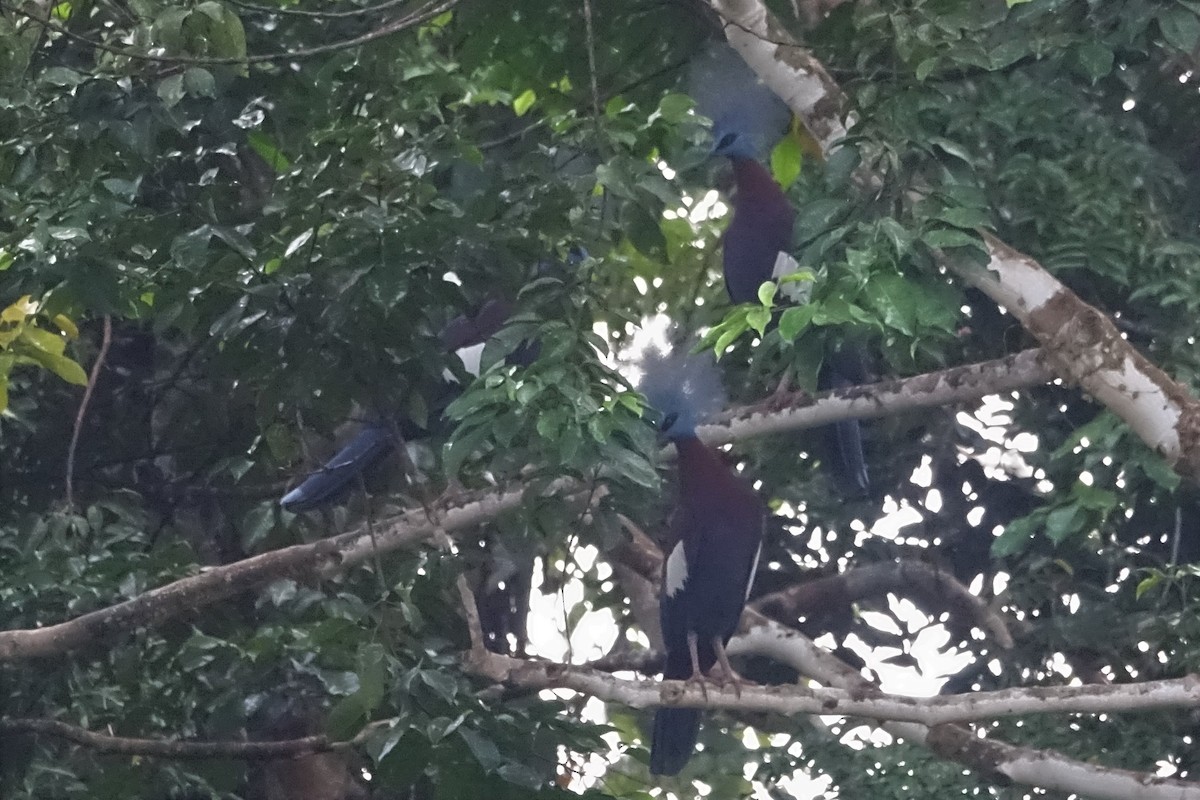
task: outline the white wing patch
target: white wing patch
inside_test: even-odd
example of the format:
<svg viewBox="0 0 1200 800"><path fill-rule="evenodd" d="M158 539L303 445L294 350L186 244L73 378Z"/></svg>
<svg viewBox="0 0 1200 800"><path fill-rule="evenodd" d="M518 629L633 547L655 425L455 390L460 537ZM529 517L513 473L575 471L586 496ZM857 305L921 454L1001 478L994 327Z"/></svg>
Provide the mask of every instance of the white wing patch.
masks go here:
<svg viewBox="0 0 1200 800"><path fill-rule="evenodd" d="M456 353L462 362L467 372L471 375L477 377L479 377L482 354L485 344L481 343L462 348L456 351ZM449 380L453 380L456 378L450 370L444 370L444 377Z"/></svg>
<svg viewBox="0 0 1200 800"><path fill-rule="evenodd" d="M674 597L676 593L682 589L686 583L688 576L688 569L683 541L681 539L675 546L667 559L664 580L664 593L666 597Z"/></svg>
<svg viewBox="0 0 1200 800"><path fill-rule="evenodd" d="M781 251L777 254L772 273L772 278L777 279L781 278L794 272L799 269L799 264L796 259L786 252Z"/></svg>
<svg viewBox="0 0 1200 800"><path fill-rule="evenodd" d="M747 583L745 593L744 602L748 601L754 581L761 552L761 542L756 551L747 579Z"/></svg>
<svg viewBox="0 0 1200 800"><path fill-rule="evenodd" d="M779 294L793 304L807 304L811 295L812 281L788 281L780 283ZM796 259L786 252L780 251L777 255L771 277L777 281L799 270L800 266Z"/></svg>

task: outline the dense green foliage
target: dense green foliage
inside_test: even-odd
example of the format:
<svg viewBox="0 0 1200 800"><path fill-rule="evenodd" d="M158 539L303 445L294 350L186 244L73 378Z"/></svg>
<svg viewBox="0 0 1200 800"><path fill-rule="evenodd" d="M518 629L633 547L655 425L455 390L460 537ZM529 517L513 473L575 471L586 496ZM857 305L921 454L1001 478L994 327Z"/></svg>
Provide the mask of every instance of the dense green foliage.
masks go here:
<svg viewBox="0 0 1200 800"><path fill-rule="evenodd" d="M903 376L1006 355L1030 344L1014 320L937 269L931 247L979 259L978 227L990 228L1119 321L1135 345L1185 385L1197 386L1200 250L1196 229L1199 101L1191 71L1200 36L1196 3L1037 0L1013 6L952 0L841 4L804 37L850 95L859 118L852 144L824 163L789 136L773 161L799 211L795 252L812 296L767 334L768 308L728 309L719 275L719 217L694 211L723 176L684 91L685 64L719 30L702 4L640 0L594 3L591 40L579 2L463 2L406 30L354 45L403 10L308 6L91 0L40 6L0 1L0 308L0 399L0 601L7 628L37 628L108 606L183 576L434 500L451 477L472 488L523 477L535 489L562 475L606 481L613 493L586 518L575 505L533 493L521 511L459 541L459 557L405 551L318 582L288 581L54 659L0 664L4 718L48 718L123 736L228 740L324 733L348 740L372 722L352 765L370 772L372 797L647 797L645 715L612 706L605 726L576 721L581 702L488 694L458 666L467 639L452 585L461 570L483 571L496 547L537 560L542 593L582 585L567 624L598 610L633 628L630 606L603 559L575 558L588 544L607 551L619 537L618 511L661 533L670 471L658 471L640 400L612 363L643 319L662 312L718 348L733 402L755 402L773 391L786 367L811 390L826 346L849 337L868 346L877 376ZM1062 683L1068 674L1125 680L1184 675L1200 665L1193 559L1200 558L1200 498L1115 418L1069 387L1046 386L1004 398L1011 406L984 425L950 409L887 417L866 427L875 497L845 500L820 468L820 437L808 432L740 443L735 450L777 510L755 594L897 556L931 560L1004 605L1025 627L1007 653L951 624L950 644L976 655L946 690ZM905 744L853 747L832 730L802 719L755 719L763 747L745 750L740 721L714 716L677 792L702 779L721 798L748 794L754 781L772 786L799 770L829 777L843 797L1022 796ZM521 314L484 351L485 375L450 410L451 422L411 452L418 474L370 486L374 502L296 517L277 507L283 489L325 455L334 427L365 409L388 409L428 422L446 362L436 335L445 322L497 291L518 295ZM0 747L0 794L44 798L276 797L256 764L109 756L50 737L10 737ZM1163 759L1190 775L1196 720L1181 711L1091 719L1028 718L989 727L998 738L1151 773ZM904 640L843 607L800 624L811 635L866 642L912 665ZM95 361L108 315L112 341L83 424L68 508L66 459L88 365ZM620 741L605 778L570 781L572 770ZM532 368L506 367L502 356L534 336L545 344ZM870 531L899 505L917 512L898 535ZM575 244L591 254L577 267L534 275L538 262L562 262ZM885 179L868 195L850 177L863 158ZM763 662L746 665L757 680L795 678ZM771 4L792 25L790 3Z"/></svg>

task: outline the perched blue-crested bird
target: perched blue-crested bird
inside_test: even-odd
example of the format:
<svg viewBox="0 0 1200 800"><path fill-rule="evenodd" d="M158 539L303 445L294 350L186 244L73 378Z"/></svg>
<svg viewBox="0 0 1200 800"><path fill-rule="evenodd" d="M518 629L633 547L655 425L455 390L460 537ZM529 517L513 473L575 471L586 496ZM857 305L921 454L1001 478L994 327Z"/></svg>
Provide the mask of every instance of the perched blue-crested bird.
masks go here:
<svg viewBox="0 0 1200 800"><path fill-rule="evenodd" d="M286 510L297 513L317 509L342 500L363 474L395 449L398 443L417 440L429 436L431 432L406 417L391 418L376 414L362 423L356 434L327 462L281 498L280 503ZM514 304L505 297L492 296L474 314L457 316L443 328L439 337L443 351L456 356L469 375L478 376L484 344L504 326L515 310ZM442 387L437 390L430 413L431 426L440 423L442 414L463 389L451 371L446 370ZM537 342L525 342L507 356L506 363L527 367L537 358L540 348ZM582 247L571 247L567 260L568 265L577 267L588 255ZM553 269L553 263L545 262L538 266L538 275Z"/></svg>
<svg viewBox="0 0 1200 800"><path fill-rule="evenodd" d="M364 473L393 451L399 442L422 439L429 435L429 431L406 417L391 418L383 415L375 415L362 422L356 434L326 463L312 472L298 485L281 498L280 503L287 510L296 513L318 509L342 500ZM501 298L491 298L473 315L461 315L448 323L439 336L446 353L456 354L469 374L477 376L483 344L502 327L512 312L512 304ZM431 416L432 424L437 424L445 408L462 390L448 369L442 386L437 389ZM528 361L537 356L534 352Z"/></svg>
<svg viewBox="0 0 1200 800"><path fill-rule="evenodd" d="M759 286L768 280L779 279L798 269L798 264L790 254L796 215L789 200L761 161L785 132L791 115L787 107L730 47L715 47L700 55L692 64L689 84L699 112L713 120L713 154L726 157L732 162L735 184L731 220L723 236L723 270L728 295L734 304L757 302ZM863 450L860 423L856 420L844 420L826 428L830 451L829 464L841 490L852 495L869 492L869 480ZM862 381L861 355L834 347L828 352L819 378L822 388L843 388ZM796 300L785 284L780 295Z"/></svg>
<svg viewBox="0 0 1200 800"><path fill-rule="evenodd" d="M651 406L663 415L662 432L676 445L680 489L670 523L671 541L664 567L659 607L666 653L665 678L702 681L715 664L721 664L724 682L739 682L723 649L735 631L752 584L764 531L766 507L752 487L729 466L718 451L700 441L695 430L702 418L720 407L723 394L715 365L705 356L691 356L685 353L651 356L643 361L644 377L639 386ZM696 747L701 715L697 708L658 708L654 721L650 769L653 774L675 775L682 770Z"/></svg>
<svg viewBox="0 0 1200 800"><path fill-rule="evenodd" d="M759 286L773 277L782 277L798 267L790 255L796 213L769 171L761 163L785 132L791 116L788 107L757 77L731 47L712 47L693 60L688 83L698 111L712 120L713 154L731 159L735 182L732 218L723 236L723 266L727 291L733 303L755 302Z"/></svg>

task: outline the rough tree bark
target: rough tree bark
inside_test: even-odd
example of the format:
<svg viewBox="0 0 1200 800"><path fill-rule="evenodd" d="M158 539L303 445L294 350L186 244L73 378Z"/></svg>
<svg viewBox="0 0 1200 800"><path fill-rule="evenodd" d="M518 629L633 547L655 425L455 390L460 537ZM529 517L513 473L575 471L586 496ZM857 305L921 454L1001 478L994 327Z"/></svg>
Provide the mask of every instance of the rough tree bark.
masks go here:
<svg viewBox="0 0 1200 800"><path fill-rule="evenodd" d="M1125 341L1110 320L1043 269L1035 259L1023 254L988 233L980 231L990 259L985 268L942 256L942 265L1013 314L1049 352L1059 376L1077 384L1120 417L1186 479L1200 483L1200 404L1185 387L1173 380ZM723 20L729 41L761 79L789 105L827 155L837 149L854 123L845 95L820 62L793 39L760 0L709 0ZM866 187L879 186L879 178L862 167L856 178Z"/></svg>
<svg viewBox="0 0 1200 800"><path fill-rule="evenodd" d="M415 547L454 531L473 528L517 508L523 502L525 485L513 484L499 490L473 494L429 510L410 510L317 543L288 547L201 572L147 592L139 597L68 620L33 629L0 631L0 662L55 656L87 646L115 646L123 634L195 613L198 609L282 578L328 575L372 559L377 553ZM779 412L765 413L755 408L734 410L717 423L701 428L701 437L714 444L821 425L834 420L974 400L988 394L1046 382L1051 374L1038 351L1027 351L1005 359L814 396L796 395ZM548 493L573 494L585 488L573 480L564 479L551 483Z"/></svg>

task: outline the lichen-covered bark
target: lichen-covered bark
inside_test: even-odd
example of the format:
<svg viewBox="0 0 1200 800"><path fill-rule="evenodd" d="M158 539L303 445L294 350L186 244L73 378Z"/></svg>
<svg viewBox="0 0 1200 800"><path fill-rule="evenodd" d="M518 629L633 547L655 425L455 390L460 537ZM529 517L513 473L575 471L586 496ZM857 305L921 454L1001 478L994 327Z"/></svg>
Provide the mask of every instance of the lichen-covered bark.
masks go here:
<svg viewBox="0 0 1200 800"><path fill-rule="evenodd" d="M983 232L990 259L986 269L944 258L945 267L981 290L1015 316L1051 352L1058 375L1080 387L1120 417L1184 477L1200 484L1200 405L1188 389L1173 380L1134 349L1101 312L1088 305L1032 258ZM853 121L847 116L845 96L821 64L783 29L760 0L710 0L713 7L726 21L726 35L762 80L784 99L827 154L836 148ZM857 179L862 186L878 185L879 178L861 167Z"/></svg>

